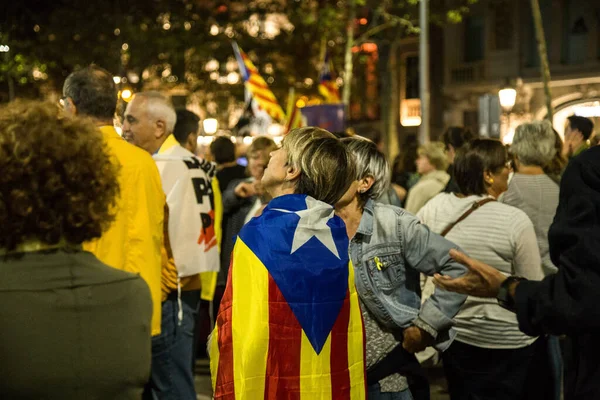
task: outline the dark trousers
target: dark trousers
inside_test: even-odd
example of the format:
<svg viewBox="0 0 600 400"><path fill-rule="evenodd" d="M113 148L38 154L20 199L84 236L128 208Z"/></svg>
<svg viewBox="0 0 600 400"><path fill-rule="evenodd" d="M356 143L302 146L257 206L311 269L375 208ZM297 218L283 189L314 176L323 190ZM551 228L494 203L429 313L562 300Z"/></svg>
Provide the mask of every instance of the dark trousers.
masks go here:
<svg viewBox="0 0 600 400"><path fill-rule="evenodd" d="M452 345L443 353L442 357L450 394L451 400L516 400L525 399L525 384L531 368L537 368L532 363L535 355L536 343L522 348L514 349L490 349L473 346L455 340Z"/></svg>
<svg viewBox="0 0 600 400"><path fill-rule="evenodd" d="M379 362L367 369L367 382L370 392L379 392L379 386L378 382L382 379L396 373L406 376L409 384L409 390L398 394L398 399L406 399L411 393L414 400L430 400L430 387L425 372L417 360L415 355L408 352L399 344ZM373 394L369 396L376 398Z"/></svg>
<svg viewBox="0 0 600 400"><path fill-rule="evenodd" d="M562 361L560 355L560 350L557 336L541 336L533 345L535 350L528 376L525 385L524 399L535 399L560 400L561 396Z"/></svg>
<svg viewBox="0 0 600 400"><path fill-rule="evenodd" d="M194 349L193 353L195 356L193 360L194 368L196 359L204 359L208 358L207 347L207 339L211 332L213 327L210 315L211 306L211 302L206 300L201 299L199 305L199 310L196 319L196 323L194 339Z"/></svg>
<svg viewBox="0 0 600 400"><path fill-rule="evenodd" d="M194 354L197 359L204 359L208 358L207 347L207 340L213 329L216 323L216 319L221 300L224 294L225 289L225 285L220 285L215 288L215 293L212 302L204 300L200 300L199 311L197 318L194 342L195 342Z"/></svg>

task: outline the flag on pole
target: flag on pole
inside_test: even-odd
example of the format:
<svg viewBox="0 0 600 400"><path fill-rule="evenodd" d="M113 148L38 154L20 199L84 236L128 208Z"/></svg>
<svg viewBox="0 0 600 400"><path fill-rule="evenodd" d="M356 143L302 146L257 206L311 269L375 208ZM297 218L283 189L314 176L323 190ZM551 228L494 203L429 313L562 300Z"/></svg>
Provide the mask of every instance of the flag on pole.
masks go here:
<svg viewBox="0 0 600 400"><path fill-rule="evenodd" d="M328 52L326 52L324 60L319 79L319 85L318 87L319 91L324 98L326 103L340 103L341 99L337 84L332 76L333 65Z"/></svg>
<svg viewBox="0 0 600 400"><path fill-rule="evenodd" d="M293 129L305 126L302 114L300 110L296 105L295 88L291 87L288 94L287 110L287 114L286 133Z"/></svg>
<svg viewBox="0 0 600 400"><path fill-rule="evenodd" d="M253 98L258 104L260 108L264 110L276 121L282 121L286 118L283 110L277 101L274 95L261 75L248 56L238 46L236 42L232 42L233 50L246 88Z"/></svg>
<svg viewBox="0 0 600 400"><path fill-rule="evenodd" d="M365 385L364 336L362 318L354 282L353 269L348 256L348 239L343 221L335 215L331 206L306 195L284 195L271 200L261 215L248 222L237 237L225 292L217 318L215 329L209 341L211 370L215 400L267 399L319 399L346 400L365 399Z"/></svg>

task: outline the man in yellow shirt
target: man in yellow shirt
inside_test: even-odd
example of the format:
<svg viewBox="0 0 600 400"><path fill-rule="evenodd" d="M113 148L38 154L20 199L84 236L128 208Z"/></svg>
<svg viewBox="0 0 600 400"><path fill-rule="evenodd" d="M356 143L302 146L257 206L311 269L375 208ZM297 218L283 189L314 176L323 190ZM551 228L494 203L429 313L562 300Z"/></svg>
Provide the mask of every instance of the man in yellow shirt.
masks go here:
<svg viewBox="0 0 600 400"><path fill-rule="evenodd" d="M213 179L216 169L215 165L194 156L191 152L180 145L172 133L176 122L176 113L168 99L157 92L143 92L137 94L127 106L123 128L123 134L125 139L152 154L161 175L163 189L167 197L165 236L162 281L163 294L162 313L162 332L160 337L153 341L153 361L151 383L153 395L159 399L196 399L192 367L193 356L193 334L199 299L198 290L201 286L201 297L206 300L212 300L219 264L219 215L220 193Z"/></svg>
<svg viewBox="0 0 600 400"><path fill-rule="evenodd" d="M100 239L84 244L84 249L91 252L104 263L115 268L139 274L149 286L153 303L152 327L151 332L153 336L159 335L161 327L161 245L163 237L163 225L165 197L156 165L148 154L123 140L114 129L113 120L117 103L117 94L112 74L102 68L92 65L69 75L64 83L62 101L66 112L73 115L86 116L92 118L101 131L115 163L119 165L120 171L118 178L120 193L114 205L117 209L115 220Z"/></svg>

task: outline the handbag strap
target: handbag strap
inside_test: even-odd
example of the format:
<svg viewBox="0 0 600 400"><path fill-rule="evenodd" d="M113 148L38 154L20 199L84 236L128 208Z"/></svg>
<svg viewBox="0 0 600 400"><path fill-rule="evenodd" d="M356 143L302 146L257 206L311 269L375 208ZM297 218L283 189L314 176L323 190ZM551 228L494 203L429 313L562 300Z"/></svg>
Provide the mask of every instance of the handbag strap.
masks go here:
<svg viewBox="0 0 600 400"><path fill-rule="evenodd" d="M442 231L441 236L446 236L454 226L462 221L469 216L472 212L476 210L485 204L496 200L493 198L489 197L473 203L471 207L466 211L454 222L450 224Z"/></svg>

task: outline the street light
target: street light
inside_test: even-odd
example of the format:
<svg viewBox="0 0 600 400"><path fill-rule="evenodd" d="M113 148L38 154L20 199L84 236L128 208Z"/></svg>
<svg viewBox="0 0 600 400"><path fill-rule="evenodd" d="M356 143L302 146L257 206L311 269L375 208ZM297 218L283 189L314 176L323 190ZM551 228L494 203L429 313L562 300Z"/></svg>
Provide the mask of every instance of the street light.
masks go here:
<svg viewBox="0 0 600 400"><path fill-rule="evenodd" d="M215 134L217 131L218 125L218 121L214 118L208 118L204 120L203 121L203 129L206 134L211 135Z"/></svg>
<svg viewBox="0 0 600 400"><path fill-rule="evenodd" d="M500 104L502 108L508 112L510 112L514 106L516 102L516 97L517 93L515 89L510 87L505 87L498 91Z"/></svg>
<svg viewBox="0 0 600 400"><path fill-rule="evenodd" d="M502 108L503 112L506 116L506 127L502 136L503 143L508 144L512 143L512 138L514 134L511 130L511 112L516 102L517 91L513 88L508 85L499 90L498 94L500 105Z"/></svg>

